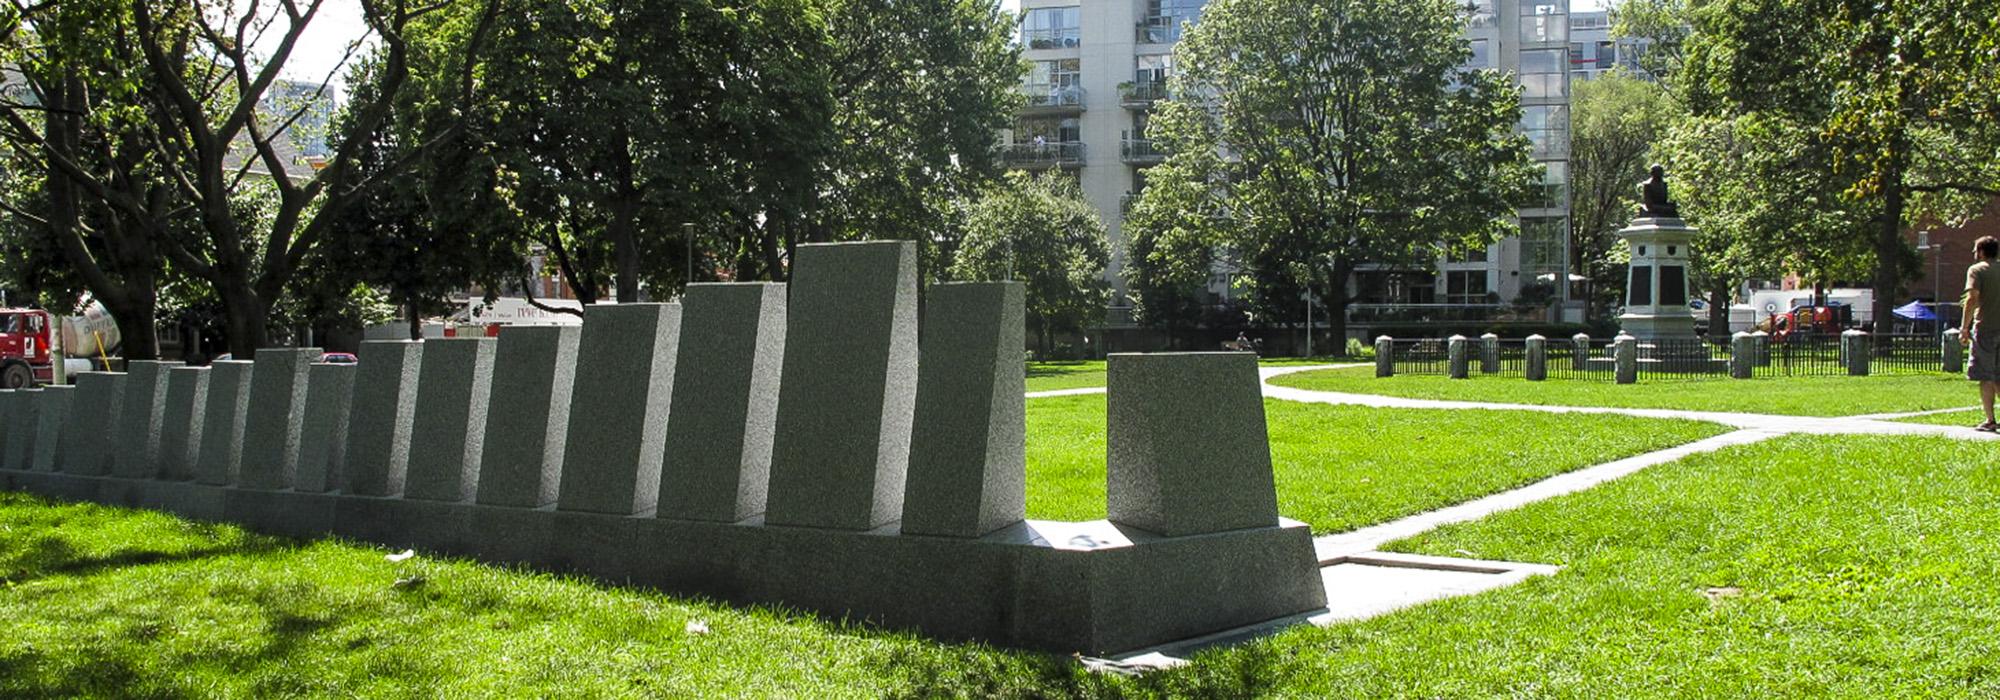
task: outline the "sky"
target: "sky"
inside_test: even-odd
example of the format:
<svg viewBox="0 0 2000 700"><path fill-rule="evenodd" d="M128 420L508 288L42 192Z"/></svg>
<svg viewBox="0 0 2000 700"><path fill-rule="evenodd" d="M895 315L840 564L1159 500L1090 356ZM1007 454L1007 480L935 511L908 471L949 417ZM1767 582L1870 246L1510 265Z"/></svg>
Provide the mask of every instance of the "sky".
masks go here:
<svg viewBox="0 0 2000 700"><path fill-rule="evenodd" d="M294 79L318 81L338 65L348 44L367 35L368 30L361 16L358 0L325 0L325 5L303 35L284 71L286 76ZM1570 0L1572 12L1603 10L1605 0ZM1000 0L1001 7L1010 12L1018 9L1020 0ZM263 44L258 45L259 50L268 55L276 42L268 38Z"/></svg>

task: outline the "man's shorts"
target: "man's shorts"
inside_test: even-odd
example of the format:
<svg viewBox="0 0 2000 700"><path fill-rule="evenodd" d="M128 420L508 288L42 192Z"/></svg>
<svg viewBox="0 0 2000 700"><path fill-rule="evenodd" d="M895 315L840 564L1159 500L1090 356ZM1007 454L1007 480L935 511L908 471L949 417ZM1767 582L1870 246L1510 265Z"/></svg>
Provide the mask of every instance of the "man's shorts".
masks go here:
<svg viewBox="0 0 2000 700"><path fill-rule="evenodd" d="M2000 382L2000 328L1990 329L1981 324L1974 329L1973 340L1969 349L1969 362L1967 366L1967 375L1970 380L1984 382Z"/></svg>

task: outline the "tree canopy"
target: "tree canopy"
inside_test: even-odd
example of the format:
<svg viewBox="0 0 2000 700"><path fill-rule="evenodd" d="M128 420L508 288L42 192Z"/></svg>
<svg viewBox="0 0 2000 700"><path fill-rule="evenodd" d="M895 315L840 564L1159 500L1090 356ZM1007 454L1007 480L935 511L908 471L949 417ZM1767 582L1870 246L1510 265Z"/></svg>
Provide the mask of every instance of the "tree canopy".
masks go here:
<svg viewBox="0 0 2000 700"><path fill-rule="evenodd" d="M1028 319L1044 358L1052 352L1055 334L1082 330L1103 314L1109 291L1103 276L1110 255L1106 226L1082 195L1077 183L1054 172L1036 175L1016 171L967 206L964 240L959 244L949 271L950 279L970 281L1018 280L1024 284Z"/></svg>

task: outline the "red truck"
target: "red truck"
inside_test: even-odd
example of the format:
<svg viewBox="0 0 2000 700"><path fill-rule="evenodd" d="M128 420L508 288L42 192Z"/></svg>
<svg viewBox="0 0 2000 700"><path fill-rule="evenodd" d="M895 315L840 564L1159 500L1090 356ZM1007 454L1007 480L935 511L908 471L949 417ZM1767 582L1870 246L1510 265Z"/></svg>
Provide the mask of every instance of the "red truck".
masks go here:
<svg viewBox="0 0 2000 700"><path fill-rule="evenodd" d="M25 388L38 383L49 383L53 381L53 373L51 337L57 330L56 318L46 311L34 309L0 309L0 388L11 389Z"/></svg>

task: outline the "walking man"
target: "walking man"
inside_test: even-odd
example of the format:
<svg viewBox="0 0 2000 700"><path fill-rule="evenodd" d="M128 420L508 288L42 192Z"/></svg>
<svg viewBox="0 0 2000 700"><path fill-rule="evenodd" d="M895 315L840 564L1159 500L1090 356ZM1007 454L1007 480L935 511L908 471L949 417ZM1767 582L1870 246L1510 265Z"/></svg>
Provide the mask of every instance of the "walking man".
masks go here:
<svg viewBox="0 0 2000 700"><path fill-rule="evenodd" d="M1976 429L1988 432L2000 431L2000 423L1996 423L1994 409L1996 394L2000 394L2000 264L2000 239L1985 235L1976 241L1975 250L1978 260L1968 268L1960 340L1970 348L1970 361L1967 368L1968 378L1979 383L1985 421Z"/></svg>

